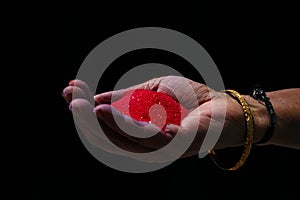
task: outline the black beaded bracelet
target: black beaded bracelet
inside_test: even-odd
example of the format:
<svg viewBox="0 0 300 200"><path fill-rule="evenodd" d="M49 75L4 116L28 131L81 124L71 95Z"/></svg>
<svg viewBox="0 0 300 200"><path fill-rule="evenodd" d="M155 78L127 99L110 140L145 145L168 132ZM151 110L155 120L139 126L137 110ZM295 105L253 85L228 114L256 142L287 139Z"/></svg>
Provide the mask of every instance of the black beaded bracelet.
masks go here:
<svg viewBox="0 0 300 200"><path fill-rule="evenodd" d="M273 135L275 127L276 117L274 109L271 103L269 98L267 97L265 92L260 85L256 85L253 90L250 94L254 99L264 102L267 109L269 113L270 117L270 121L269 126L265 134L261 140L254 144L261 144L265 143L269 141Z"/></svg>

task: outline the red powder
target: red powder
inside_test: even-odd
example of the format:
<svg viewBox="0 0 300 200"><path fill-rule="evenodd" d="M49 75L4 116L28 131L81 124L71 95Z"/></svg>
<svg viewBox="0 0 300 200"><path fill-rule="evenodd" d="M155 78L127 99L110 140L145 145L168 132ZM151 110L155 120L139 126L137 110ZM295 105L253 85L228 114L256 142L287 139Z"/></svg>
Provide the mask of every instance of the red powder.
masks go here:
<svg viewBox="0 0 300 200"><path fill-rule="evenodd" d="M152 123L159 127L164 132L167 124L171 124L180 125L181 120L186 117L189 111L176 101L165 93L139 89L128 93L120 99L110 104L122 113L122 114L131 116L133 118L139 121L143 121Z"/></svg>

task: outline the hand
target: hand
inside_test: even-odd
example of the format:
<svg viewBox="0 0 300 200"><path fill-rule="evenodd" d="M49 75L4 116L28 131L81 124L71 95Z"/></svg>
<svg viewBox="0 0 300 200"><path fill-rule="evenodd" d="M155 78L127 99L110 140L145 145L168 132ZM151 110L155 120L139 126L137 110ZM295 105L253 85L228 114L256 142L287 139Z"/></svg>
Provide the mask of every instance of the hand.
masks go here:
<svg viewBox="0 0 300 200"><path fill-rule="evenodd" d="M205 85L188 79L183 77L173 76L166 76L153 79L141 84L117 91L111 91L96 95L94 98L98 105L93 109L92 95L87 86L84 82L77 80L64 89L63 96L73 109L88 108L90 114L94 110L102 126L105 127L105 132L109 139L122 148L129 151L138 152L147 152L156 150L169 143L176 134L180 133L183 139L189 135L192 131L197 131L196 137L187 151L183 153L182 157L194 155L198 153L209 127L222 129L222 134L214 148L222 148L241 145L244 141L245 131L245 123L242 109L238 102L222 92L218 92L211 89ZM166 93L172 97L178 99L190 112L188 116L183 119L180 126L174 125L168 125L166 129L166 134L160 133L158 127L144 122L139 122L127 116L124 116L119 112L109 105L112 99L116 100L122 97L124 94L133 89L143 89ZM138 138L130 136L120 129L113 118L113 114L125 124L130 127L135 127L137 131L143 132L143 134L158 132L156 135L150 138ZM72 100L72 91L77 91L79 98ZM224 114L222 108L224 107L226 116L224 125L221 119ZM212 116L212 105L214 109L214 113ZM187 89L189 86L193 91Z"/></svg>

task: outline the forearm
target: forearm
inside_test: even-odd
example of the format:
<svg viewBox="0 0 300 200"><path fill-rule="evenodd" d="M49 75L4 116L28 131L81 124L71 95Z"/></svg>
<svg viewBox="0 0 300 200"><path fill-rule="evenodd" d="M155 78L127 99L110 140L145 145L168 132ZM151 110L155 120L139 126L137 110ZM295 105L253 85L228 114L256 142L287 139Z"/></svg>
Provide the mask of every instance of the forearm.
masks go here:
<svg viewBox="0 0 300 200"><path fill-rule="evenodd" d="M287 89L269 92L266 93L267 97L269 97L274 109L276 116L276 120L274 133L271 139L265 144L270 144L287 147L300 149L300 88L294 88L290 89ZM248 96L246 98L249 102L253 114L255 125L255 142L260 140L263 136L267 129L269 125L269 115L267 109L263 106L265 105Z"/></svg>

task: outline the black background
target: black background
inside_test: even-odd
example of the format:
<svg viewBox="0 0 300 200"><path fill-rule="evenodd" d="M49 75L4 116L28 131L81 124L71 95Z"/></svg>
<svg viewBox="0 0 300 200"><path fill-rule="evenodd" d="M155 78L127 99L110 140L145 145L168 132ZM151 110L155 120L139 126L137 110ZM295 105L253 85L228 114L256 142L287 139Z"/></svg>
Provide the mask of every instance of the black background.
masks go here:
<svg viewBox="0 0 300 200"><path fill-rule="evenodd" d="M137 27L154 26L169 28L179 31L193 38L205 48L218 66L226 87L245 93L249 92L253 84L260 83L268 90L273 90L292 87L299 87L299 30L299 5L287 3L264 3L249 1L228 1L224 3L207 3L211 1L171 3L149 1L132 4L115 2L94 4L85 0L78 3L28 3L9 5L3 8L7 66L11 70L9 84L14 98L9 103L15 108L11 129L16 132L14 172L12 177L14 193L18 198L39 199L95 199L120 197L125 199L184 198L211 199L217 197L243 198L248 197L281 197L290 198L294 195L299 196L300 178L299 151L281 147L254 147L247 164L237 171L225 172L217 168L208 157L201 159L194 157L178 160L162 170L144 174L133 174L116 171L97 161L85 148L81 142L75 129L72 117L61 94L62 90L76 74L83 60L94 47L107 38L122 31ZM109 90L121 72L139 63L153 61L166 63L175 68L185 64L180 59L157 52L142 52L120 61L102 83L100 90ZM185 71L187 77L200 81L191 71Z"/></svg>

